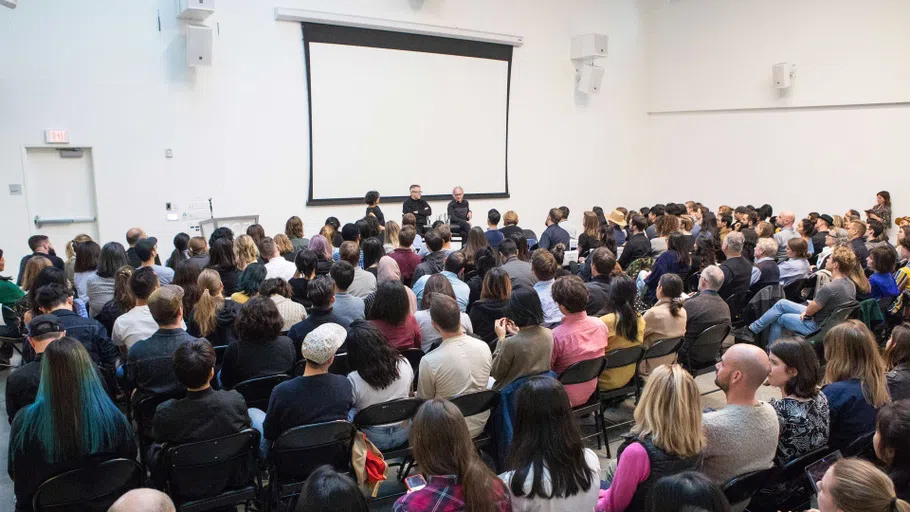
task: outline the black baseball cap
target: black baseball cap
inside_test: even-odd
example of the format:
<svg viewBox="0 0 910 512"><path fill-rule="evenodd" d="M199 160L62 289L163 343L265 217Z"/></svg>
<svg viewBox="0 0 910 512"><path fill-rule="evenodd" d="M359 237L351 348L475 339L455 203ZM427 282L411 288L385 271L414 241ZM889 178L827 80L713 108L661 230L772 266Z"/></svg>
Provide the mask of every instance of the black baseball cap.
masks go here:
<svg viewBox="0 0 910 512"><path fill-rule="evenodd" d="M143 262L148 261L151 257L153 251L157 244L157 238L153 237L150 237L139 240L134 247L139 260Z"/></svg>
<svg viewBox="0 0 910 512"><path fill-rule="evenodd" d="M65 330L63 326L56 315L48 314L38 316L32 319L28 326L28 335L31 337L37 337L52 333L64 332Z"/></svg>
<svg viewBox="0 0 910 512"><path fill-rule="evenodd" d="M825 221L828 225L829 226L833 226L834 220L833 222L833 218L830 215L826 214L822 214L817 217Z"/></svg>

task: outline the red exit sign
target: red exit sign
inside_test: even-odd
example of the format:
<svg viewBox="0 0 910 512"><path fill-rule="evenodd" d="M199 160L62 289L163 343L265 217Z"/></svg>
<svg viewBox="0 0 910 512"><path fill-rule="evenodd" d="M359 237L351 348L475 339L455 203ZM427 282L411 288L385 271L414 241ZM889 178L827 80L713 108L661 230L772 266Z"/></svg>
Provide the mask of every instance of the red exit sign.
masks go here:
<svg viewBox="0 0 910 512"><path fill-rule="evenodd" d="M51 144L65 144L69 143L68 132L67 130L46 130L46 143Z"/></svg>

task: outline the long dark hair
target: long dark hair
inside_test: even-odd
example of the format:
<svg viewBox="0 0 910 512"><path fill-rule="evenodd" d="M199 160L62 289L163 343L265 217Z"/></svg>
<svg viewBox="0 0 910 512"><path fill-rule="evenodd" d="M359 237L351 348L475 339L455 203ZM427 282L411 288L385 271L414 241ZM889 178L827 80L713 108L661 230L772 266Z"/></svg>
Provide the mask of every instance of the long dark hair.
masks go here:
<svg viewBox="0 0 910 512"><path fill-rule="evenodd" d="M129 260L126 252L122 244L115 242L108 242L102 247L97 272L98 277L107 278L113 278L121 267L129 264Z"/></svg>
<svg viewBox="0 0 910 512"><path fill-rule="evenodd" d="M598 238L602 245L601 246L610 250L615 255L617 251L617 244L614 229L607 224L602 224L598 229Z"/></svg>
<svg viewBox="0 0 910 512"><path fill-rule="evenodd" d="M679 264L687 267L691 266L690 247L687 246L688 237L679 232L672 232L668 238L667 251L674 251L677 255Z"/></svg>
<svg viewBox="0 0 910 512"><path fill-rule="evenodd" d="M199 298L201 292L198 286L198 280L201 270L197 265L192 264L187 260L182 260L176 264L173 284L180 286L184 292L183 299L184 317L190 314Z"/></svg>
<svg viewBox="0 0 910 512"><path fill-rule="evenodd" d="M887 465L889 474L897 489L906 489L910 482L910 400L900 400L888 404L879 410L877 417L877 429L879 436L879 447L878 454Z"/></svg>
<svg viewBox="0 0 910 512"><path fill-rule="evenodd" d="M351 370L357 371L362 379L373 388L377 390L385 389L394 383L400 376L399 363L401 356L397 350L389 344L386 338L378 328L370 322L365 320L355 320L349 327L346 342L347 351Z"/></svg>
<svg viewBox="0 0 910 512"><path fill-rule="evenodd" d="M530 261L530 255L528 246L528 242L523 234L515 233L509 236L515 243L518 251L517 258L522 261Z"/></svg>
<svg viewBox="0 0 910 512"><path fill-rule="evenodd" d="M267 275L267 270L264 264L258 263L251 263L244 269L237 282L237 291L241 292L251 298L258 293L259 288Z"/></svg>
<svg viewBox="0 0 910 512"><path fill-rule="evenodd" d="M543 324L544 316L539 296L534 289L523 286L518 286L512 290L511 296L509 300L508 317L520 328Z"/></svg>
<svg viewBox="0 0 910 512"><path fill-rule="evenodd" d="M100 258L101 248L96 242L90 240L76 245L75 248L75 257L74 272L83 272L97 270Z"/></svg>
<svg viewBox="0 0 910 512"><path fill-rule="evenodd" d="M410 440L415 461L427 475L455 475L462 488L466 510L473 512L494 512L499 509L496 498L505 499L505 485L487 466L480 458L469 434L464 417L456 406L445 400L437 398L426 401L420 408L414 418L410 436Z"/></svg>
<svg viewBox="0 0 910 512"><path fill-rule="evenodd" d="M510 487L513 496L548 499L569 497L590 490L594 479L586 461L584 445L567 395L562 385L552 377L530 377L518 390L514 436L509 452L508 466L515 471L511 479ZM529 492L524 491L526 478L533 471L533 478ZM549 472L550 488L548 493L544 480L544 469Z"/></svg>
<svg viewBox="0 0 910 512"><path fill-rule="evenodd" d="M410 312L410 304L408 296L403 283L397 280L391 280L381 283L378 287L372 308L370 308L369 319L374 320L381 320L393 325L403 325Z"/></svg>
<svg viewBox="0 0 910 512"><path fill-rule="evenodd" d="M885 363L888 370L891 370L900 365L910 363L910 324L904 323L893 328L890 342L884 354Z"/></svg>
<svg viewBox="0 0 910 512"><path fill-rule="evenodd" d="M679 311L683 308L679 298L683 290L683 284L681 278L676 274L668 273L660 277L659 286L662 288L664 296L669 299L669 304L671 315L676 318L680 315Z"/></svg>
<svg viewBox="0 0 910 512"><path fill-rule="evenodd" d="M467 258L466 263L473 266L478 253L479 252L489 247L489 245L482 228L478 226L474 226L470 230L467 237L467 241L464 252Z"/></svg>
<svg viewBox="0 0 910 512"><path fill-rule="evenodd" d="M176 270L177 263L189 259L187 252L190 236L187 234L182 232L175 235L173 241L174 249L171 254L166 263L166 266Z"/></svg>
<svg viewBox="0 0 910 512"><path fill-rule="evenodd" d="M819 362L814 348L808 341L802 338L780 338L771 345L769 349L771 353L783 362L786 366L797 370L797 375L789 379L784 388L785 393L802 398L812 398L818 395L818 384L822 376Z"/></svg>
<svg viewBox="0 0 910 512"><path fill-rule="evenodd" d="M363 267L368 268L378 263L381 258L385 255L383 248L383 244L375 238L368 238L362 241L361 247L363 251Z"/></svg>
<svg viewBox="0 0 910 512"><path fill-rule="evenodd" d="M369 508L366 499L354 481L347 475L337 472L329 465L323 465L314 470L308 477L303 487L295 509L296 512L307 512L315 510L347 512L368 512Z"/></svg>
<svg viewBox="0 0 910 512"><path fill-rule="evenodd" d="M225 238L217 238L210 245L209 253L210 259L208 267L220 272L224 272L237 269L234 261L233 244L232 240Z"/></svg>
<svg viewBox="0 0 910 512"><path fill-rule="evenodd" d="M649 495L651 499L651 512L675 512L693 510L701 510L713 512L730 512L730 504L720 488L702 473L694 471L688 471L664 477L657 481Z"/></svg>
<svg viewBox="0 0 910 512"><path fill-rule="evenodd" d="M444 275L440 274L432 274L425 284L423 295L421 301L420 308L425 310L429 308L434 294L441 294L456 299L452 285Z"/></svg>
<svg viewBox="0 0 910 512"><path fill-rule="evenodd" d="M699 257L699 267L698 271L703 271L707 266L716 265L716 246L713 238L697 237L695 245L695 255Z"/></svg>
<svg viewBox="0 0 910 512"><path fill-rule="evenodd" d="M715 244L719 246L719 232L717 226L717 219L714 213L707 211L702 214L703 216L701 226L701 232L712 235L711 236L714 240Z"/></svg>
<svg viewBox="0 0 910 512"><path fill-rule="evenodd" d="M610 312L616 314L616 330L621 337L630 340L637 340L639 331L638 325L640 316L633 305L638 292L635 282L624 273L616 276L610 281L609 288L609 304Z"/></svg>

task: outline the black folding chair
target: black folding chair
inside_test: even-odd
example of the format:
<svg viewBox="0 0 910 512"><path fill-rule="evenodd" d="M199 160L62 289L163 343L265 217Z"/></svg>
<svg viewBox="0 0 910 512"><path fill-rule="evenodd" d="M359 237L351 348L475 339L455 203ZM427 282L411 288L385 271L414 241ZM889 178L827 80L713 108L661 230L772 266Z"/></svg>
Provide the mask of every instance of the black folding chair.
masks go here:
<svg viewBox="0 0 910 512"><path fill-rule="evenodd" d="M737 476L727 481L722 487L724 493L733 509L733 506L744 502L748 502L752 497L779 469L774 467L763 470L761 470Z"/></svg>
<svg viewBox="0 0 910 512"><path fill-rule="evenodd" d="M413 418L419 408L423 404L424 400L416 398L404 398L396 400L375 404L360 411L355 415L353 422L358 429L372 426L399 423ZM406 474L405 467L411 463L411 448L408 441L402 446L383 450L383 455L386 460L403 458L402 463L395 463L400 465L398 477L400 479L402 474Z"/></svg>
<svg viewBox="0 0 910 512"><path fill-rule="evenodd" d="M304 373L306 365L306 360L300 360L295 363L290 376L295 377L302 376Z"/></svg>
<svg viewBox="0 0 910 512"><path fill-rule="evenodd" d="M196 512L239 505L259 500L259 493L262 486L259 475L258 458L260 435L257 430L249 428L237 433L211 440L166 447L162 452L160 465L166 491L181 512Z"/></svg>
<svg viewBox="0 0 910 512"><path fill-rule="evenodd" d="M744 316L745 310L752 297L752 293L748 291L736 293L727 298L726 301L730 311L732 326L735 328L743 326L745 322Z"/></svg>
<svg viewBox="0 0 910 512"><path fill-rule="evenodd" d="M144 397L134 404L131 404L132 416L136 422L138 429L138 438L140 450L140 458L145 462L146 450L152 440L152 429L157 406L171 399L183 399L186 395L185 389L183 392L170 394L157 394Z"/></svg>
<svg viewBox="0 0 910 512"><path fill-rule="evenodd" d="M862 458L868 460L875 460L873 444L873 438L875 433L874 431L860 436L843 449L841 450L842 454L845 458L856 457Z"/></svg>
<svg viewBox="0 0 910 512"><path fill-rule="evenodd" d="M612 424L608 428L603 417L603 410L606 404L624 400L631 397L637 402L641 389L641 382L637 375L637 368L645 352L643 346L634 346L607 352L603 371L631 366L635 369L629 382L619 388L606 391L598 391L598 399L601 405L601 420L603 424L607 457L612 459L607 432L610 428L616 428L629 423Z"/></svg>
<svg viewBox="0 0 910 512"><path fill-rule="evenodd" d="M559 381L563 386L588 383L598 378L607 364L604 356L578 362L571 365L557 377ZM595 382L595 390L585 404L573 407L573 415L579 419L594 414L595 426L593 433L587 434L583 433L583 440L596 437L599 450L602 438L605 444L607 437L605 423L603 419L601 406Z"/></svg>
<svg viewBox="0 0 910 512"><path fill-rule="evenodd" d="M450 398L449 401L458 407L462 414L465 418L490 411L498 405L500 400L500 394L492 390L485 390L477 392L464 394ZM481 448L492 444L492 439L485 431L472 440L477 448Z"/></svg>
<svg viewBox="0 0 910 512"><path fill-rule="evenodd" d="M673 354L678 353L683 340L682 336L677 338L668 338L656 341L650 348L646 349L645 353L643 354L641 362L663 357ZM636 396L636 404L638 398Z"/></svg>
<svg viewBox="0 0 910 512"><path fill-rule="evenodd" d="M216 356L216 367L220 368L223 364L224 356L228 345L213 346Z"/></svg>
<svg viewBox="0 0 910 512"><path fill-rule="evenodd" d="M334 360L329 369L328 372L336 375L347 376L351 371L347 353L339 353L341 354L336 354Z"/></svg>
<svg viewBox="0 0 910 512"><path fill-rule="evenodd" d="M93 464L57 475L43 482L33 496L32 505L34 512L67 512L75 510L87 512L105 512L121 496L130 490L143 486L145 472L141 465L134 460L122 459L113 459L97 464Z"/></svg>
<svg viewBox="0 0 910 512"><path fill-rule="evenodd" d="M804 303L805 299L803 296L802 291L806 284L807 280L806 278L798 278L783 288L786 299L796 303Z"/></svg>
<svg viewBox="0 0 910 512"><path fill-rule="evenodd" d="M264 411L268 408L269 401L273 388L281 383L290 379L289 375L283 374L275 374L246 380L237 384L233 389L239 393L245 398L248 408L257 408Z"/></svg>
<svg viewBox="0 0 910 512"><path fill-rule="evenodd" d="M425 354L421 348L410 348L405 350L401 351L401 355L405 357L409 362L413 370L414 378L412 385L412 389L416 390L417 384L418 383L419 369L420 362L424 355Z"/></svg>
<svg viewBox="0 0 910 512"><path fill-rule="evenodd" d="M339 472L352 474L351 459L351 451L356 430L351 423L341 420L297 427L285 431L273 442L269 451L269 495L271 504L279 505L282 500L299 495L303 483L313 470L324 464L330 465Z"/></svg>
<svg viewBox="0 0 910 512"><path fill-rule="evenodd" d="M689 293L697 292L700 279L700 272L696 272L688 276L685 281L685 291Z"/></svg>
<svg viewBox="0 0 910 512"><path fill-rule="evenodd" d="M805 510L812 495L813 491L805 471L806 467L832 453L829 447L824 446L794 459L779 468L770 479L762 484L761 489L773 490L782 484L786 483L804 481L806 492L798 493L783 497L774 496L775 503L757 503L753 501L750 505L762 505L755 508L763 509L784 510ZM758 498L752 499L764 502L763 498L766 494L759 494Z"/></svg>
<svg viewBox="0 0 910 512"><path fill-rule="evenodd" d="M731 327L726 324L718 324L706 329L700 334L688 349L681 361L682 366L694 377L713 372L720 356L720 351L724 341L731 331Z"/></svg>

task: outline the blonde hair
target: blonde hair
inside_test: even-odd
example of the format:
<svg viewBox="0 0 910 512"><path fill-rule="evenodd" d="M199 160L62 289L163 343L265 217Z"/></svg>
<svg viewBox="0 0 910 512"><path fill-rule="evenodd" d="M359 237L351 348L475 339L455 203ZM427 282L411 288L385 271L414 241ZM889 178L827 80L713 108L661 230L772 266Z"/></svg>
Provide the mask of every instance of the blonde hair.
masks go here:
<svg viewBox="0 0 910 512"><path fill-rule="evenodd" d="M394 248L400 247L399 236L401 228L397 222L389 220L391 221L386 221L384 232L385 243L390 244Z"/></svg>
<svg viewBox="0 0 910 512"><path fill-rule="evenodd" d="M279 233L274 236L273 240L278 250L280 255L284 256L283 255L294 252L294 247L287 235Z"/></svg>
<svg viewBox="0 0 910 512"><path fill-rule="evenodd" d="M512 225L517 225L519 221L518 214L512 210L508 210L503 216L503 222L505 226Z"/></svg>
<svg viewBox="0 0 910 512"><path fill-rule="evenodd" d="M685 231L690 231L694 228L695 222L693 218L689 215L683 215L679 217L681 229Z"/></svg>
<svg viewBox="0 0 910 512"><path fill-rule="evenodd" d="M771 237L774 233L774 226L766 221L762 221L757 224L756 230L758 238L766 238Z"/></svg>
<svg viewBox="0 0 910 512"><path fill-rule="evenodd" d="M854 379L860 380L866 401L877 409L888 403L890 398L886 383L886 367L870 330L859 320L849 320L830 329L824 339L824 354L827 365L825 369L824 384Z"/></svg>
<svg viewBox="0 0 910 512"><path fill-rule="evenodd" d="M248 235L244 234L237 237L233 243L233 249L235 262L235 266L242 271L248 265L257 261L260 255L259 250L253 238Z"/></svg>
<svg viewBox="0 0 910 512"><path fill-rule="evenodd" d="M839 215L835 215L831 218L833 222L831 227L842 228L844 227L844 218Z"/></svg>
<svg viewBox="0 0 910 512"><path fill-rule="evenodd" d="M869 293L872 288L864 272L858 259L852 249L847 247L835 247L830 260L838 264L838 270L848 278L858 289L864 293Z"/></svg>
<svg viewBox="0 0 910 512"><path fill-rule="evenodd" d="M29 291L34 280L43 268L52 266L51 262L48 258L41 256L33 256L27 261L25 269L23 272L22 287L23 291Z"/></svg>
<svg viewBox="0 0 910 512"><path fill-rule="evenodd" d="M217 312L223 308L225 300L221 293L223 286L219 273L213 269L204 269L200 274L197 280L197 284L200 291L200 296L193 310L193 320L199 328L201 337L207 336L215 331Z"/></svg>
<svg viewBox="0 0 910 512"><path fill-rule="evenodd" d="M652 372L647 381L639 403L634 410L634 425L630 431L640 439L650 436L654 445L670 454L680 457L690 457L702 452L707 444L702 425L702 409L699 390L694 378L678 364L660 366Z"/></svg>
<svg viewBox="0 0 910 512"><path fill-rule="evenodd" d="M835 463L831 469L832 485L828 488L823 488L831 497L838 510L845 512L910 512L910 504L903 500L897 499L894 484L888 476L869 462L859 459L844 459Z"/></svg>
<svg viewBox="0 0 910 512"><path fill-rule="evenodd" d="M92 237L86 234L79 234L67 243L65 247L65 253L68 261L72 261L75 257L75 246L78 244L90 241L93 241Z"/></svg>

